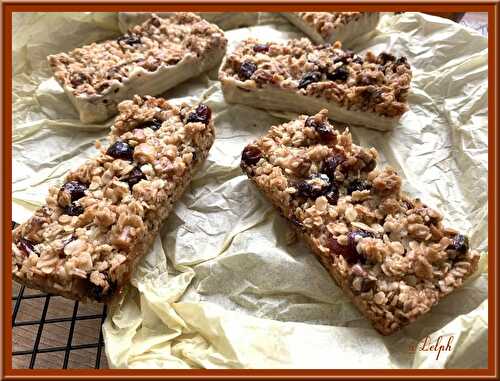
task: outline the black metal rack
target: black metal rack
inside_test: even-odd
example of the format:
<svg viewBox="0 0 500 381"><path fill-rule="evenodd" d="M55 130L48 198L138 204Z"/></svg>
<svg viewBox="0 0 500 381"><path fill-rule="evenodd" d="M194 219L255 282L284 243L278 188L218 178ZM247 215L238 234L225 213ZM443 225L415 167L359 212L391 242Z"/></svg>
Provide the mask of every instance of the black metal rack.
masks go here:
<svg viewBox="0 0 500 381"><path fill-rule="evenodd" d="M90 314L78 315L79 302L75 300L71 316L52 318L47 318L47 313L52 296L44 293L38 293L25 295L26 287L22 285L17 295L12 297L14 303L12 317L12 328L26 326L38 326L38 327L33 345L30 349L13 351L13 357L31 355L29 363L29 369L35 368L37 355L41 353L54 353L52 352L64 353L64 358L62 364L62 369L67 369L70 357L71 351L89 348L97 348L94 366L97 369L101 367L101 355L103 352L104 344L102 332L102 324L106 316L106 307L104 304L100 314ZM45 328L50 324L59 323L63 323L69 321L69 327L65 346L56 346L44 348L40 348L40 341ZM100 319L100 323L99 334L97 342L77 345L73 343L76 321ZM25 300L39 299L43 301L43 308L41 311L39 319L18 321L18 315L21 305Z"/></svg>

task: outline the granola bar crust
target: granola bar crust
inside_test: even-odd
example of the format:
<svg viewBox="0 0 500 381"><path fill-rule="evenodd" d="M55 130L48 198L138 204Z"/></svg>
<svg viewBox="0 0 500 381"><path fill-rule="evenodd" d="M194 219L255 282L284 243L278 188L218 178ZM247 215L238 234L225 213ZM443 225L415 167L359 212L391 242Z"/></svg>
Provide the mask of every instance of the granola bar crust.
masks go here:
<svg viewBox="0 0 500 381"><path fill-rule="evenodd" d="M380 333L387 335L412 322L427 312L441 299L462 285L463 281L477 269L480 253L469 249L467 237L452 229L443 226L442 215L419 200L411 198L401 191L401 179L393 168L376 168L377 153L374 148L367 149L353 144L349 131L337 132L328 121L327 110L310 117L305 116L278 126L273 126L267 134L247 146L242 153L241 167L258 188L292 224L309 245L314 253L338 284Z"/></svg>
<svg viewBox="0 0 500 381"><path fill-rule="evenodd" d="M236 88L242 93L242 97L230 99L235 102L245 102L245 92L249 97L263 90L275 90L274 97L279 98L279 93L283 94L283 98L291 94L297 95L297 101L291 105L282 104L284 112L288 106L291 111L301 112L308 102L322 101L339 109L347 111L354 117L361 112L368 115L367 119L381 117L386 120L396 120L408 110L407 100L412 74L409 63L405 57L397 57L384 52L377 56L371 52L367 52L363 58L348 50L342 50L341 43L316 46L306 39L291 40L284 44L270 42L266 43L253 39L247 39L225 58L219 76L225 96L229 95L231 88ZM269 106L262 104L264 108L273 107L273 102L268 102ZM278 99L275 107L279 108ZM335 119L335 114L329 116Z"/></svg>
<svg viewBox="0 0 500 381"><path fill-rule="evenodd" d="M136 25L125 34L115 39L83 46L68 53L60 53L47 58L55 77L80 113L80 117L85 123L105 120L117 112L117 105L121 100L129 99L134 95L157 95L185 80L214 67L221 61L226 49L227 41L222 31L215 25L211 24L192 13L177 13L167 18L161 18L153 14L150 18L140 25Z"/></svg>
<svg viewBox="0 0 500 381"><path fill-rule="evenodd" d="M82 301L108 302L115 294L119 293L128 280L137 260L147 253L162 223L166 219L175 203L189 183L196 164L204 161L214 140L214 131L210 109L203 105L193 108L187 105L176 107L161 98L135 96L133 100L122 102L119 106L119 114L108 137L112 144L106 149L101 147L100 154L69 173L62 187L51 187L46 202L30 219L13 230L12 261L12 273L15 280L31 287Z"/></svg>
<svg viewBox="0 0 500 381"><path fill-rule="evenodd" d="M379 21L379 13L361 12L294 12L290 13L282 13L282 15L308 35L315 43L330 43L336 40L346 42L350 39L369 32L375 29Z"/></svg>
<svg viewBox="0 0 500 381"><path fill-rule="evenodd" d="M135 69L140 68L148 72L153 72L163 65L174 65L187 55L195 57L204 55L215 46L225 46L226 41L221 30L216 26L191 13L178 13L169 18L163 18L153 15L142 24L134 27L126 34L116 39L84 46L67 53L61 53L47 57L58 81L73 90L76 95L83 94L88 95L103 94L112 91L111 86L116 81L120 83L126 80Z"/></svg>

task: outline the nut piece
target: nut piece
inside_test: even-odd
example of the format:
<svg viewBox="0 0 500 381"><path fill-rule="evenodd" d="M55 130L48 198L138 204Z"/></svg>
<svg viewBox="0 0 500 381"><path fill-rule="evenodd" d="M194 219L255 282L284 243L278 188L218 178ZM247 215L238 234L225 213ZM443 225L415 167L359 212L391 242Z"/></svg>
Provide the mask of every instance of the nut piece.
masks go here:
<svg viewBox="0 0 500 381"><path fill-rule="evenodd" d="M79 239L69 242L64 248L64 254L68 256L76 256L82 253L86 250L87 250L88 246L87 242L80 239Z"/></svg>
<svg viewBox="0 0 500 381"><path fill-rule="evenodd" d="M135 161L142 164L147 163L152 163L155 161L156 157L156 148L151 145L146 143L142 143L135 147L135 148L133 156L134 161Z"/></svg>
<svg viewBox="0 0 500 381"><path fill-rule="evenodd" d="M373 300L376 304L381 305L385 304L386 300L385 294L381 291L374 295Z"/></svg>

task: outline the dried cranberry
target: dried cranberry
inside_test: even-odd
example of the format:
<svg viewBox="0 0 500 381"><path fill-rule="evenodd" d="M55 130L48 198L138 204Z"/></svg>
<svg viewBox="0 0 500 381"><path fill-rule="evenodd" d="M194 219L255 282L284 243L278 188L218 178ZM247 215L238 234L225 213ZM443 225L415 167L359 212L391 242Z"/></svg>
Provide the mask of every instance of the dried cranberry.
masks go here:
<svg viewBox="0 0 500 381"><path fill-rule="evenodd" d="M348 244L344 246L338 243L337 239L332 237L329 241L329 248L331 252L334 256L342 256L348 263L352 264L356 263L362 259L355 249L353 250L352 246Z"/></svg>
<svg viewBox="0 0 500 381"><path fill-rule="evenodd" d="M115 281L111 280L106 275L105 279L108 283L108 286L105 292L105 287L95 284L88 279L88 286L87 288L88 292L88 296L89 296L98 302L104 302L109 296L114 294L117 289L117 285Z"/></svg>
<svg viewBox="0 0 500 381"><path fill-rule="evenodd" d="M414 209L414 207L413 203L409 200L403 200L402 205L403 203L403 208L408 209L406 210L410 210Z"/></svg>
<svg viewBox="0 0 500 381"><path fill-rule="evenodd" d="M340 55L334 55L332 58L332 63L335 64L339 62L341 62L346 63L344 62L345 60L342 54Z"/></svg>
<svg viewBox="0 0 500 381"><path fill-rule="evenodd" d="M352 60L353 63L356 63L362 65L364 62L363 58L357 55L356 54Z"/></svg>
<svg viewBox="0 0 500 381"><path fill-rule="evenodd" d="M321 73L316 71L314 72L309 72L304 74L304 75L299 82L298 87L299 89L306 88L311 84L320 81L321 77Z"/></svg>
<svg viewBox="0 0 500 381"><path fill-rule="evenodd" d="M298 182L295 186L297 189L297 195L303 197L311 197L311 193L313 192L312 187L307 181L300 181L302 182Z"/></svg>
<svg viewBox="0 0 500 381"><path fill-rule="evenodd" d="M334 137L335 137L335 135L332 127L327 123L325 123L317 122L315 118L313 117L308 117L305 122L305 126L314 128L317 133L319 134L322 139L330 139Z"/></svg>
<svg viewBox="0 0 500 381"><path fill-rule="evenodd" d="M147 121L145 122L140 125L139 128L149 128L153 130L154 131L156 131L161 128L163 121L159 119L155 118L151 119L153 120Z"/></svg>
<svg viewBox="0 0 500 381"><path fill-rule="evenodd" d="M69 192L71 199L72 202L77 200L85 196L85 191L87 190L87 186L84 184L78 181L70 181L68 182L62 186L61 190Z"/></svg>
<svg viewBox="0 0 500 381"><path fill-rule="evenodd" d="M36 244L31 241L21 237L16 244L17 247L25 253L28 254L31 252L35 252L34 245Z"/></svg>
<svg viewBox="0 0 500 381"><path fill-rule="evenodd" d="M361 285L361 292L367 292L376 287L377 281L376 279L368 278L363 278Z"/></svg>
<svg viewBox="0 0 500 381"><path fill-rule="evenodd" d="M325 196L330 204L335 205L338 203L339 195L339 191L338 187L334 184L333 183L325 194Z"/></svg>
<svg viewBox="0 0 500 381"><path fill-rule="evenodd" d="M359 262L364 262L364 258L359 254L356 248L359 239L369 237L373 237L372 233L360 230L349 232L347 239L348 239L348 243L344 246L339 244L335 238L330 238L330 249L334 254L338 255L342 255L348 263L353 264Z"/></svg>
<svg viewBox="0 0 500 381"><path fill-rule="evenodd" d="M384 97L383 99L384 92L380 89L377 89L371 93L371 97L376 103L380 103L384 101Z"/></svg>
<svg viewBox="0 0 500 381"><path fill-rule="evenodd" d="M405 57L400 57L396 60L395 64L398 65L408 65L407 60L407 58Z"/></svg>
<svg viewBox="0 0 500 381"><path fill-rule="evenodd" d="M89 281L87 289L88 289L88 293L90 297L98 302L102 302L104 297L103 290L102 286L98 286L93 283Z"/></svg>
<svg viewBox="0 0 500 381"><path fill-rule="evenodd" d="M122 42L127 45L131 46L139 44L142 42L140 37L135 35L123 35L125 36L118 37L116 41L120 44L120 42Z"/></svg>
<svg viewBox="0 0 500 381"><path fill-rule="evenodd" d="M257 44L253 46L253 51L257 53L262 52L267 52L269 50L269 46L266 44Z"/></svg>
<svg viewBox="0 0 500 381"><path fill-rule="evenodd" d="M73 74L70 79L70 83L75 87L76 87L88 81L88 77L84 73L76 72L78 73Z"/></svg>
<svg viewBox="0 0 500 381"><path fill-rule="evenodd" d="M117 159L129 160L131 161L133 157L134 148L124 141L118 140L108 148L107 152L107 155L111 156Z"/></svg>
<svg viewBox="0 0 500 381"><path fill-rule="evenodd" d="M129 186L131 190L133 186L138 183L142 180L146 180L147 178L143 172L138 167L134 167L129 173L126 178L120 180L126 182Z"/></svg>
<svg viewBox="0 0 500 381"><path fill-rule="evenodd" d="M367 181L359 179L355 179L348 185L347 189L347 193L350 195L355 191L362 191L371 189L371 186Z"/></svg>
<svg viewBox="0 0 500 381"><path fill-rule="evenodd" d="M250 79L253 74L257 69L257 65L250 61L244 61L241 65L239 70L238 73L239 78L243 80L247 80Z"/></svg>
<svg viewBox="0 0 500 381"><path fill-rule="evenodd" d="M389 61L395 61L396 59L396 57L392 55L385 52L383 52L379 54L377 58L377 62L381 63L383 65L387 63Z"/></svg>
<svg viewBox="0 0 500 381"><path fill-rule="evenodd" d="M249 145L244 148L244 149L242 153L241 161L246 165L254 165L258 163L262 156L262 153L259 148L253 145Z"/></svg>
<svg viewBox="0 0 500 381"><path fill-rule="evenodd" d="M452 243L449 245L447 249L455 250L456 251L462 254L465 254L469 249L469 242L468 237L465 236L460 234L456 234L452 239Z"/></svg>
<svg viewBox="0 0 500 381"><path fill-rule="evenodd" d="M200 103L194 111L190 113L187 119L186 123L202 123L206 125L208 125L209 122L211 118L211 110L207 105Z"/></svg>
<svg viewBox="0 0 500 381"><path fill-rule="evenodd" d="M159 17L152 17L150 20L150 22L153 26L158 27L162 26L161 25L161 22Z"/></svg>
<svg viewBox="0 0 500 381"><path fill-rule="evenodd" d="M345 81L348 79L349 75L349 71L347 67L343 65L334 70L332 73L328 73L327 76L328 79L334 81L338 80L341 81Z"/></svg>
<svg viewBox="0 0 500 381"><path fill-rule="evenodd" d="M323 174L316 174L310 178L300 182L296 184L297 191L297 195L303 197L315 199L325 194L329 190L331 185L330 180L327 175Z"/></svg>
<svg viewBox="0 0 500 381"><path fill-rule="evenodd" d="M71 216L76 216L80 215L84 212L84 208L80 205L77 203L71 203L63 208L64 215L65 214Z"/></svg>
<svg viewBox="0 0 500 381"><path fill-rule="evenodd" d="M348 235L348 242L351 247L355 250L356 250L356 246L360 239L369 237L373 238L373 234L367 231L361 230L353 230L355 231L351 231Z"/></svg>
<svg viewBox="0 0 500 381"><path fill-rule="evenodd" d="M332 181L335 180L335 172L337 167L345 160L344 156L340 155L333 155L335 156L328 157L323 163L323 172L328 175L328 176Z"/></svg>
<svg viewBox="0 0 500 381"><path fill-rule="evenodd" d="M392 66L392 71L395 72L397 71L397 67L401 65L402 65L409 69L410 67L406 57L399 57L396 61L393 67ZM400 93L396 94L396 97L401 96L398 94ZM401 91L400 89L397 90ZM397 100L399 100L398 98Z"/></svg>
<svg viewBox="0 0 500 381"><path fill-rule="evenodd" d="M347 50L342 53L342 54L334 56L333 58L333 62L334 64L340 62L347 64L350 58L351 60L354 55L354 52L350 50Z"/></svg>

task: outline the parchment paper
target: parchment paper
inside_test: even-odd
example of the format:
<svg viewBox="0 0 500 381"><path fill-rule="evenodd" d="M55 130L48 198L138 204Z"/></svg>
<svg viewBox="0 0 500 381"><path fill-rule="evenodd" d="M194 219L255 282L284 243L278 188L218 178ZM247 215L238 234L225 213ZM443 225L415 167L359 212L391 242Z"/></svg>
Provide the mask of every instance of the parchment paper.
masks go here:
<svg viewBox="0 0 500 381"><path fill-rule="evenodd" d="M353 126L353 136L358 143L377 147L383 162L391 163L406 180L405 189L445 213L447 224L470 234L471 246L484 251L479 272L463 286L417 322L389 337L381 337L351 304L304 245L295 241L290 229L239 170L241 148L286 116L225 103L214 71L186 83L165 94L170 100L196 103L202 100L214 109L217 138L209 156L163 228L153 248L136 269L132 282L121 299L114 303L103 327L108 361L112 367L149 368L392 368L404 367L431 368L449 367L470 368L487 366L487 58L487 39L474 31L444 19L416 13L398 15L384 15L376 33L349 45L357 52L370 48L377 53L385 49L408 57L414 74L409 102L412 108L393 132L383 133ZM14 15L13 110L13 219L22 223L44 200L50 183L59 183L66 171L96 153L93 142L104 137L110 124L84 126L77 121L77 113L52 77L44 57L51 53L65 51L89 42L118 35L116 13L25 14ZM261 16L261 25L227 32L230 50L239 40L251 36L278 41L303 35L276 14ZM410 350L428 335L433 342L453 336L452 351L432 352Z"/></svg>

